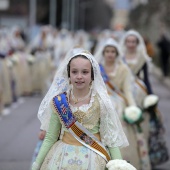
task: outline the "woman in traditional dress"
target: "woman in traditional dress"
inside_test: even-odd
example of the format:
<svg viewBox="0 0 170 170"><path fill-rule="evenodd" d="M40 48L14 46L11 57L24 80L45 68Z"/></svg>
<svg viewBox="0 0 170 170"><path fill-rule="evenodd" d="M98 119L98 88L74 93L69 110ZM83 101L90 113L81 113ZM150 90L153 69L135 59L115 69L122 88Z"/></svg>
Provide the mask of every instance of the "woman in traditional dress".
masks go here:
<svg viewBox="0 0 170 170"><path fill-rule="evenodd" d="M10 61L7 59L7 55L10 49L10 47L6 30L1 30L0 35L0 56L1 72L1 78L0 82L1 80L2 91L3 89L2 94L2 100L5 106L9 106L12 102L12 95L11 86L10 82L11 82L10 76L10 72L9 69L11 66L11 62L7 62Z"/></svg>
<svg viewBox="0 0 170 170"><path fill-rule="evenodd" d="M45 92L46 94L47 88L46 90L47 86L48 79L52 71L51 64L52 66L52 61L51 50L53 47L54 40L52 36L51 29L51 28L47 26L43 26L40 32L30 44L28 48L28 52L29 51L35 56L30 57L30 60L32 57L33 61L29 62L30 64L32 74L33 72L32 79L32 84L33 92L39 92L44 95Z"/></svg>
<svg viewBox="0 0 170 170"><path fill-rule="evenodd" d="M137 31L131 30L127 32L126 33L120 42L121 47L123 52L123 59L128 65L132 72L136 77L136 81L135 85L133 89L136 100L141 107L146 110L145 114L144 115L145 120L142 125L142 128L144 132L146 139L148 139L149 147L149 152L152 165L153 165L160 160L163 154L158 151L162 150L157 147L162 145L152 144L154 143L150 141L155 141L156 138L152 137L153 132L153 128L154 129L158 128L156 134L159 134L161 130L159 127L154 128L154 126L158 126L156 122L157 122L157 119L163 128L163 123L162 121L161 114L156 106L154 110L155 114L153 117L152 113L153 114L148 108L150 104L152 107L152 102L154 102L153 98L156 98L158 103L158 96L154 95L152 90L149 79L148 66L150 59L147 54L146 49L143 38L141 36ZM158 141L162 141L164 140L160 138ZM156 151L151 149L156 148ZM165 146L165 142L161 142L164 143ZM153 104L156 105L158 104Z"/></svg>
<svg viewBox="0 0 170 170"><path fill-rule="evenodd" d="M133 106L133 108L139 108L137 107L136 106L136 102L133 95L132 90L132 83L134 82L134 78L130 70L126 64L122 61L121 56L121 52L119 48L119 46L117 42L111 38L110 37L96 54L96 58L100 64L101 72L102 75L106 84L109 95L118 113L126 135L128 139L130 145L128 147L124 148L121 150L123 158L128 161L138 169L141 169L141 158L142 160L139 150L140 150L138 145L137 134L138 133L136 128L135 125L132 125L125 122L123 114L124 114L125 108ZM147 164L150 166L149 160L146 160Z"/></svg>
<svg viewBox="0 0 170 170"><path fill-rule="evenodd" d="M128 64L128 65L131 70L133 74L136 78L134 85L133 92L138 105L142 108L143 108L143 103L146 96L153 93L150 83L149 79L148 66L150 59L147 54L146 49L143 38L142 37L138 32L133 30L128 30L130 31L127 31L122 39L121 38L120 44L123 54L123 59L126 64ZM146 137L148 140L149 134L149 114L145 114L145 120L143 125L143 129Z"/></svg>
<svg viewBox="0 0 170 170"><path fill-rule="evenodd" d="M125 62L126 62L133 73L134 75L143 80L147 89L148 94L153 94L149 79L148 68L148 64L150 60L150 59L147 54L146 49L146 45L145 47L144 41L142 37L137 31L131 30L127 32L126 32L121 41L120 40L120 44L123 54L123 58Z"/></svg>
<svg viewBox="0 0 170 170"><path fill-rule="evenodd" d="M123 131L118 117L107 93L105 85L101 76L99 66L93 56L88 51L80 50L76 53L69 53L57 72L51 87L42 102L39 109L38 116L41 121L42 122L50 118L49 125L45 139L38 155L32 167L33 170L41 169L42 170L53 169L58 170L62 169L87 170L104 170L106 166L106 162L110 159L121 159L121 154L119 148L129 145L127 139ZM109 155L105 148L108 147ZM59 135L61 130L62 137ZM57 139L60 136L60 140Z"/></svg>

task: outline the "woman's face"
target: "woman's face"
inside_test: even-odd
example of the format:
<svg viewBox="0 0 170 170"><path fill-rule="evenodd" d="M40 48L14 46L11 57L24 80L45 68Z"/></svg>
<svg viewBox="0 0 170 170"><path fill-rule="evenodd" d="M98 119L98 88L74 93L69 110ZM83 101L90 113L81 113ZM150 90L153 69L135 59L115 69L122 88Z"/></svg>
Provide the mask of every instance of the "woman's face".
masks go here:
<svg viewBox="0 0 170 170"><path fill-rule="evenodd" d="M104 53L104 57L106 62L114 62L117 56L117 51L115 47L111 46L107 46L106 48L105 46Z"/></svg>
<svg viewBox="0 0 170 170"><path fill-rule="evenodd" d="M131 51L135 51L138 45L138 41L137 37L133 35L129 35L126 39L125 41L125 45L128 50Z"/></svg>
<svg viewBox="0 0 170 170"><path fill-rule="evenodd" d="M91 75L92 67L90 62L89 60L84 58L78 57L79 58L74 58L70 63L70 79L71 83L75 89L82 90L88 89L90 85L91 80L92 82Z"/></svg>

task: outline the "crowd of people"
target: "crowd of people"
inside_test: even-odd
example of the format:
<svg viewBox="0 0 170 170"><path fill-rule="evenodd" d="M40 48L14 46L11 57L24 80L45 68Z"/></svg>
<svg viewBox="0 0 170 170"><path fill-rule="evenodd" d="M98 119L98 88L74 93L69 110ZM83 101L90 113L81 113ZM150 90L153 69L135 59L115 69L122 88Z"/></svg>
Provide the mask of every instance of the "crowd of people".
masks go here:
<svg viewBox="0 0 170 170"><path fill-rule="evenodd" d="M0 30L0 114L4 114L11 105L19 102L22 96L29 96L40 92L44 97L39 109L38 114L41 124L38 143L33 156L33 170L61 169L104 170L106 166L109 169L116 168L120 166L119 162L111 162L108 160L126 160L125 166L142 170L150 170L155 166L168 160L168 153L162 132L163 124L161 118L161 114L158 110L157 106L159 99L153 91L150 83L148 70L152 59L148 55L144 40L138 31L133 30L118 32L109 30L105 30L95 35L91 35L84 31L71 32L65 29L58 30L48 26L44 26L33 40L27 44L22 37L21 30L16 27L10 31L4 28ZM160 139L155 143L155 138Z"/></svg>
<svg viewBox="0 0 170 170"><path fill-rule="evenodd" d="M78 32L75 40L73 37L68 31L64 29L60 31L58 31L48 26L43 26L38 35L29 43L23 40L22 32L19 27L14 27L11 29L2 27L0 30L0 102L0 114L6 114L9 110L11 105L16 105L22 101L22 96L29 96L38 93L44 94L47 90L52 79L55 71L63 59L66 52L76 44L86 43L85 39L88 37L85 32ZM86 48L89 48L88 44L86 44Z"/></svg>

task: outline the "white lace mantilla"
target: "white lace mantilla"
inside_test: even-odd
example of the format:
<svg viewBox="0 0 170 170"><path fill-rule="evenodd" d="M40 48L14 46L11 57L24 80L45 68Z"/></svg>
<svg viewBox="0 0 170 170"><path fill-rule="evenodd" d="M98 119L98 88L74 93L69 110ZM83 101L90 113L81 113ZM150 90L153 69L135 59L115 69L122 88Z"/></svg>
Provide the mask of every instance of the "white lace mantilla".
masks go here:
<svg viewBox="0 0 170 170"><path fill-rule="evenodd" d="M38 114L38 118L40 119L41 123L49 117L49 114L47 114L47 111L50 106L49 104L53 97L64 92L69 90L70 89L68 76L67 70L67 66L70 60L76 56L81 55L86 56L92 64L94 75L94 79L92 84L92 90L96 92L98 94L98 98L100 105L101 112L100 119L100 131L101 139L104 145L111 147L124 147L128 145L128 142L126 137L123 131L120 121L111 101L106 88L105 84L101 75L99 66L97 62L93 56L88 52L83 49L77 48L79 49L74 49L69 52L65 58L56 74L52 84L50 88L42 102L40 106ZM88 106L82 106L82 109L86 109L91 106L90 105ZM92 100L91 98L91 104L92 102L93 98Z"/></svg>

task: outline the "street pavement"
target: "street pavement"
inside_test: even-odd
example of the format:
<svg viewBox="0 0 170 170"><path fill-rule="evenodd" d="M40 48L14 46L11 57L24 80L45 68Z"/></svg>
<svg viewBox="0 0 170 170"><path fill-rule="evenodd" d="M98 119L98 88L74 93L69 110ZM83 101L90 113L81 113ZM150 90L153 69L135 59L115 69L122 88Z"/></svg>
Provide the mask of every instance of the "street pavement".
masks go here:
<svg viewBox="0 0 170 170"><path fill-rule="evenodd" d="M169 152L170 150L170 82L169 84L170 80L168 78L164 78L160 72L160 71L156 69L155 68L153 73L152 73L150 78L154 93L158 95L160 100L159 103L159 109L162 114L162 116L164 124L165 129L166 129L165 133L165 137L167 144ZM169 161L154 169L155 170L170 170L170 159Z"/></svg>
<svg viewBox="0 0 170 170"><path fill-rule="evenodd" d="M37 113L39 105L41 101L41 96L36 96L32 97L28 97L24 98L24 102L16 107L10 108L10 114L6 115L0 117L0 170L29 170L30 168L32 155L38 139L37 135L39 131L40 124L37 118ZM170 109L170 88L164 83L164 79L159 76L159 77L152 73L151 79L151 83L153 87L154 92L160 97L159 108L162 113L164 122L165 123L167 144L170 151L170 148ZM170 170L170 160L168 162L154 169L156 170Z"/></svg>
<svg viewBox="0 0 170 170"><path fill-rule="evenodd" d="M37 135L39 131L40 124L37 118L37 113L38 107L41 101L41 97L28 97L23 99L26 101L22 104L21 104L16 108L11 108L10 110L10 114L5 116L2 116L0 122L0 170L29 170L30 168L31 163L31 159L38 137Z"/></svg>

